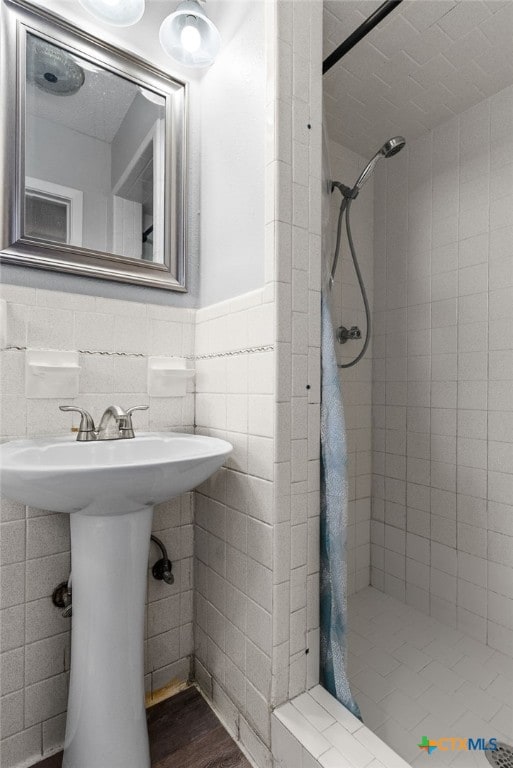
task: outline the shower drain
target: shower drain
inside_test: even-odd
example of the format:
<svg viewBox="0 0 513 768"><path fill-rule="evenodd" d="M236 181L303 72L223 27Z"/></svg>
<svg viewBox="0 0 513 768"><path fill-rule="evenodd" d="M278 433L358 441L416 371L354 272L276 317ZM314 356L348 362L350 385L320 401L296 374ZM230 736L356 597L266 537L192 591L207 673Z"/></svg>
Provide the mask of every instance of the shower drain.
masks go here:
<svg viewBox="0 0 513 768"><path fill-rule="evenodd" d="M511 745L497 741L497 749L492 751L487 751L485 754L490 764L498 768L513 768L513 748Z"/></svg>

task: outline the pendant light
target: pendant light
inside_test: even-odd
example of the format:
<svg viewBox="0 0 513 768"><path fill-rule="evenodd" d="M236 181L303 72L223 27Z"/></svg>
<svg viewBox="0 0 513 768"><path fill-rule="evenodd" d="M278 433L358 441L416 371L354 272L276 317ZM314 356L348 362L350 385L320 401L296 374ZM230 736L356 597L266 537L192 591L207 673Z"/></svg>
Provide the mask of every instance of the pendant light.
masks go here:
<svg viewBox="0 0 513 768"><path fill-rule="evenodd" d="M100 20L108 24L121 27L134 25L142 18L145 8L145 0L79 0L80 4L85 9Z"/></svg>
<svg viewBox="0 0 513 768"><path fill-rule="evenodd" d="M197 68L209 66L213 63L219 51L220 45L220 36L216 27L206 14L197 0L185 0L177 6L176 10L165 19L161 26L159 36L162 48L172 59L185 66Z"/></svg>

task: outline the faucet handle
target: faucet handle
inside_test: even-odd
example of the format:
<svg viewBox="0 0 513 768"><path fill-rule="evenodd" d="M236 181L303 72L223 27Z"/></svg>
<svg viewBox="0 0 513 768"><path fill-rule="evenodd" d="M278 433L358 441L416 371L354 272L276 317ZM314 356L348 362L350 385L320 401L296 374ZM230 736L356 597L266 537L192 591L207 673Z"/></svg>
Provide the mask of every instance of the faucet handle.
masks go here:
<svg viewBox="0 0 513 768"><path fill-rule="evenodd" d="M131 438L135 437L132 421L132 412L140 410L148 410L149 406L147 405L138 405L127 409L126 412L126 425L122 429L124 434L123 436L127 438Z"/></svg>
<svg viewBox="0 0 513 768"><path fill-rule="evenodd" d="M127 409L126 412L127 415L131 415L134 411L143 410L148 410L150 406L146 405L138 405Z"/></svg>
<svg viewBox="0 0 513 768"><path fill-rule="evenodd" d="M64 412L76 412L81 414L81 419L79 429L77 436L77 441L91 441L96 439L95 427L93 419L87 411L79 407L66 405L62 405L58 408Z"/></svg>

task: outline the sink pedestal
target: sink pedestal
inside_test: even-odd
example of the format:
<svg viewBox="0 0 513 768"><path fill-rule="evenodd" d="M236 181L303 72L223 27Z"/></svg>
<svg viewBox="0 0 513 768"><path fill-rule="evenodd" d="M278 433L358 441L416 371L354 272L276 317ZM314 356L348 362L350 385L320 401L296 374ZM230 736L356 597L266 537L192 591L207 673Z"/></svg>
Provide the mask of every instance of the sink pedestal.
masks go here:
<svg viewBox="0 0 513 768"><path fill-rule="evenodd" d="M0 445L0 487L4 496L32 507L70 514L72 553L73 597L71 673L63 768L150 768L149 748L144 703L144 620L147 573L153 506L192 490L222 466L233 447L225 441L212 437L169 432L140 434L133 439L103 440L81 442L68 437L17 440Z"/></svg>
<svg viewBox="0 0 513 768"><path fill-rule="evenodd" d="M70 514L72 558L72 596L73 600L71 672L63 768L150 768L150 760L144 696L144 619L148 561L153 509L147 507L125 514L90 515L79 513Z"/></svg>

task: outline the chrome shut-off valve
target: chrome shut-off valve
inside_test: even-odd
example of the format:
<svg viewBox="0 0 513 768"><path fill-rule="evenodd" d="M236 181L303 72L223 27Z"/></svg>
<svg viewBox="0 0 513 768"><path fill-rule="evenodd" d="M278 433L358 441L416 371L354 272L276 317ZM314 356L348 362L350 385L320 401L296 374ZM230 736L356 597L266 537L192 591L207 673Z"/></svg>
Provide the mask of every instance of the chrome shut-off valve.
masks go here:
<svg viewBox="0 0 513 768"><path fill-rule="evenodd" d="M362 336L361 331L358 326L352 326L349 330L344 326L339 326L336 332L336 336L339 343L344 344L350 340L356 340L361 339Z"/></svg>
<svg viewBox="0 0 513 768"><path fill-rule="evenodd" d="M166 549L162 541L154 535L152 533L151 539L160 549L162 556L152 567L152 574L154 579L161 580L170 585L174 584L174 576L172 572L172 563L168 557Z"/></svg>

